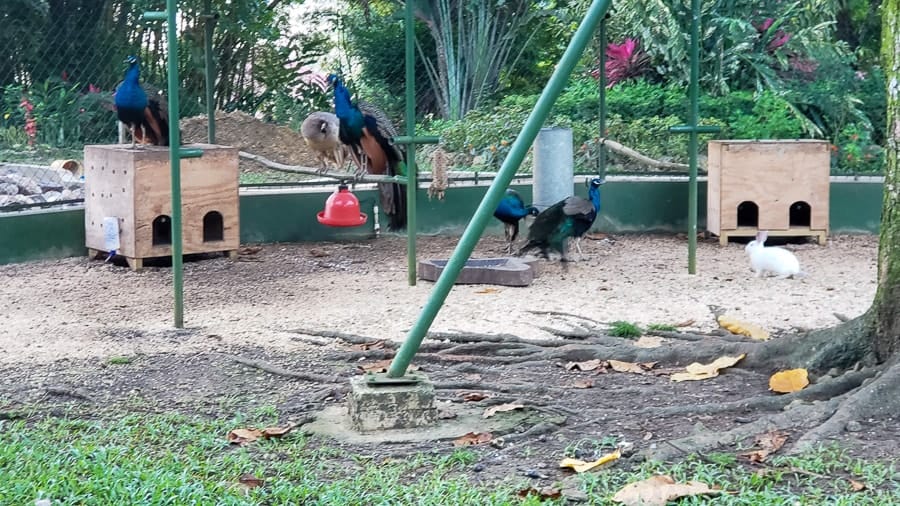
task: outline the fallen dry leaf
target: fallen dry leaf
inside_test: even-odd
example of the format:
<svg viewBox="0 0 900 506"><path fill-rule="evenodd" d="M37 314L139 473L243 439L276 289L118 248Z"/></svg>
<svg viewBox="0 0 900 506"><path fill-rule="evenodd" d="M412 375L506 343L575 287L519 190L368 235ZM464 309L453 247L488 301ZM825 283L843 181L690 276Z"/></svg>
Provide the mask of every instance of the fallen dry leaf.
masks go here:
<svg viewBox="0 0 900 506"><path fill-rule="evenodd" d="M521 404L512 403L502 404L488 408L484 411L483 418L489 418L493 416L499 412L504 412L511 411L519 409L523 409L525 406Z"/></svg>
<svg viewBox="0 0 900 506"><path fill-rule="evenodd" d="M530 487L517 491L517 495L522 498L532 495L536 496L542 499L559 499L562 494L560 488L550 487L544 487L540 488Z"/></svg>
<svg viewBox="0 0 900 506"><path fill-rule="evenodd" d="M720 370L734 365L746 356L746 354L742 354L736 357L730 356L724 356L717 359L709 364L692 363L686 367L686 372L676 373L671 375L671 381L703 380L718 376Z"/></svg>
<svg viewBox="0 0 900 506"><path fill-rule="evenodd" d="M856 480L850 479L848 479L848 480L853 491L856 492L862 491L866 489L867 487L865 483Z"/></svg>
<svg viewBox="0 0 900 506"><path fill-rule="evenodd" d="M613 360L608 361L610 367L615 371L620 372L640 374L645 374L656 365L657 362L635 363Z"/></svg>
<svg viewBox="0 0 900 506"><path fill-rule="evenodd" d="M695 324L695 320L694 319L690 319L685 321L674 324L675 327L687 327Z"/></svg>
<svg viewBox="0 0 900 506"><path fill-rule="evenodd" d="M502 290L500 290L496 288L488 287L487 287L480 290L475 291L474 293L479 294L491 294L498 293Z"/></svg>
<svg viewBox="0 0 900 506"><path fill-rule="evenodd" d="M572 385L573 388L583 389L592 388L594 385L594 381L589 379L585 379L583 380L579 380L575 381Z"/></svg>
<svg viewBox="0 0 900 506"><path fill-rule="evenodd" d="M679 498L698 495L711 495L720 494L721 491L712 489L705 483L694 481L684 484L676 483L670 476L655 476L648 479L632 483L622 488L613 496L612 500L630 506L665 506L668 502Z"/></svg>
<svg viewBox="0 0 900 506"><path fill-rule="evenodd" d="M238 478L238 482L242 485L248 489L256 488L264 485L264 480L256 477L250 473L244 473Z"/></svg>
<svg viewBox="0 0 900 506"><path fill-rule="evenodd" d="M607 362L602 360L596 359L580 362L570 362L566 364L565 368L568 370L573 370L577 369L581 371L590 371L595 370L599 368L604 368L607 366Z"/></svg>
<svg viewBox="0 0 900 506"><path fill-rule="evenodd" d="M326 250L315 248L314 248L309 251L310 256L317 258L320 258L330 256L331 253Z"/></svg>
<svg viewBox="0 0 900 506"><path fill-rule="evenodd" d="M772 375L769 380L769 389L778 393L791 393L801 390L809 385L808 372L806 369L801 368L789 370L781 371Z"/></svg>
<svg viewBox="0 0 900 506"><path fill-rule="evenodd" d="M356 344L350 346L351 349L356 350L364 351L378 349L384 349L385 345L383 340L377 340L379 341L368 342Z"/></svg>
<svg viewBox="0 0 900 506"><path fill-rule="evenodd" d="M590 240L601 240L605 239L609 236L608 235L603 233L588 233L584 235L584 237Z"/></svg>
<svg viewBox="0 0 900 506"><path fill-rule="evenodd" d="M242 428L229 431L226 436L229 443L242 445L253 442L263 436L263 432L255 428Z"/></svg>
<svg viewBox="0 0 900 506"><path fill-rule="evenodd" d="M616 460L622 456L618 449L613 452L602 456L598 459L592 462L586 462L578 459L566 458L560 462L559 467L572 469L577 473L582 473Z"/></svg>
<svg viewBox="0 0 900 506"><path fill-rule="evenodd" d="M773 430L763 434L757 435L754 442L759 449L739 454L746 457L753 463L761 463L770 455L778 451L784 445L788 438L788 433L781 431Z"/></svg>
<svg viewBox="0 0 900 506"><path fill-rule="evenodd" d="M285 435L289 433L293 428L293 426L288 426L284 427L267 427L262 430L262 436L268 438L280 437Z"/></svg>
<svg viewBox="0 0 900 506"><path fill-rule="evenodd" d="M470 432L453 441L453 445L458 447L461 446L467 446L483 444L492 440L493 438L492 434L488 432L480 432L478 433Z"/></svg>
<svg viewBox="0 0 900 506"><path fill-rule="evenodd" d="M722 315L717 318L717 321L721 327L735 334L744 335L751 338L751 339L763 341L770 339L770 333L759 326L741 321L729 316Z"/></svg>
<svg viewBox="0 0 900 506"><path fill-rule="evenodd" d="M645 335L633 342L634 346L641 348L647 348L647 349L660 347L664 341L662 337L656 336Z"/></svg>
<svg viewBox="0 0 900 506"><path fill-rule="evenodd" d="M477 392L468 392L460 394L462 396L464 401L469 402L477 402L485 399L491 397L485 393Z"/></svg>

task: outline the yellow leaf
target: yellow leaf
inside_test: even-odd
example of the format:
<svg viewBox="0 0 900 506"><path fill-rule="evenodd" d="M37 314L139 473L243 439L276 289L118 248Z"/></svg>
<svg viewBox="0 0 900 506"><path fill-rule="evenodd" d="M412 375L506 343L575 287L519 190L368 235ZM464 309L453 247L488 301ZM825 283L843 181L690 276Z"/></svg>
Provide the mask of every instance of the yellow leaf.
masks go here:
<svg viewBox="0 0 900 506"><path fill-rule="evenodd" d="M808 372L805 368L796 369L781 371L774 374L770 377L769 384L770 390L779 393L790 393L799 391L809 385Z"/></svg>
<svg viewBox="0 0 900 506"><path fill-rule="evenodd" d="M670 476L654 476L648 479L626 485L613 496L612 500L630 506L663 506L679 498L698 495L717 495L722 491L712 489L705 483L693 481L684 484L676 483Z"/></svg>
<svg viewBox="0 0 900 506"><path fill-rule="evenodd" d="M577 473L582 473L590 470L607 463L615 461L621 457L620 451L618 449L611 453L607 454L592 462L586 462L576 459L570 458L566 458L561 461L559 466L562 468L568 468L572 469Z"/></svg>
<svg viewBox="0 0 900 506"><path fill-rule="evenodd" d="M479 294L491 294L498 293L502 290L500 290L496 288L488 287L487 287L480 290L474 292L474 293Z"/></svg>
<svg viewBox="0 0 900 506"><path fill-rule="evenodd" d="M720 315L717 320L721 327L735 334L749 336L751 339L763 341L770 339L770 333L759 326L741 321L729 316Z"/></svg>
<svg viewBox="0 0 900 506"><path fill-rule="evenodd" d="M700 380L712 378L718 376L720 370L726 368L733 366L747 355L743 354L737 357L727 356L721 357L709 364L692 363L686 367L686 372L676 373L671 376L671 381L679 381Z"/></svg>
<svg viewBox="0 0 900 506"><path fill-rule="evenodd" d="M489 418L495 415L496 413L510 411L519 409L523 409L525 406L521 404L502 404L500 405L494 406L486 409L483 415L484 418Z"/></svg>
<svg viewBox="0 0 900 506"><path fill-rule="evenodd" d="M849 479L850 484L853 491L857 492L865 490L867 487L865 483L864 482L856 481L858 480Z"/></svg>
<svg viewBox="0 0 900 506"><path fill-rule="evenodd" d="M10 113L6 113L5 115L4 113L4 120L10 119L8 118L12 115Z"/></svg>

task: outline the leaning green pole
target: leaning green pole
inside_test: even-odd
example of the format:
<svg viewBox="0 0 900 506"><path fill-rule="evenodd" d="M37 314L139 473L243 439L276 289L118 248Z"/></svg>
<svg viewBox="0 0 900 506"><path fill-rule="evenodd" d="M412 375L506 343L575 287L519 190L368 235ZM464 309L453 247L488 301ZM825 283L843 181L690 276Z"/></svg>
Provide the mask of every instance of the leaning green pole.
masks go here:
<svg viewBox="0 0 900 506"><path fill-rule="evenodd" d="M577 64L598 25L609 8L611 0L593 0L584 18L519 134L513 143L509 153L471 220L433 289L418 318L392 362L387 374L391 378L403 377L411 361L470 255L482 234L495 209L528 151L557 98L564 88L569 76Z"/></svg>
<svg viewBox="0 0 900 506"><path fill-rule="evenodd" d="M411 143L406 146L407 161L406 161L407 181L406 185L407 199L407 247L408 285L415 286L417 279L416 237L417 231L416 214L417 170L415 157L416 147L415 143ZM415 139L415 87L414 6L412 0L407 0L405 8L405 60L406 126L407 136L411 139Z"/></svg>

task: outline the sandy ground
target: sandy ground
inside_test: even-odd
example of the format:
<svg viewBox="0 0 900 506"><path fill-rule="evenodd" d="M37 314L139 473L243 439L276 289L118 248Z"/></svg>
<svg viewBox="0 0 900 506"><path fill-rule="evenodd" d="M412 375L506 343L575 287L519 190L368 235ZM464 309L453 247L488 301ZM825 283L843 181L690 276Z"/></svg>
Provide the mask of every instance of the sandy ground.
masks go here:
<svg viewBox="0 0 900 506"><path fill-rule="evenodd" d="M0 266L0 364L50 363L57 360L167 352L187 353L234 345L249 345L294 352L304 347L287 330L299 328L329 329L388 339L403 339L434 285L421 280L416 287L407 287L404 237L392 237L364 242L264 246L246 251L236 261L215 257L185 263L185 332L172 329L171 269L163 265L135 273L125 267L81 258ZM722 306L728 313L772 330L821 327L838 323L835 312L852 318L867 309L875 292L877 238L872 236L836 236L825 247L809 244L792 246L809 276L798 280L754 279L742 245L701 242L698 255L699 275L687 275L685 239L657 236L616 236L606 240L583 240L586 258L563 272L557 263L542 262L543 274L528 288L498 287L485 293L484 286L456 286L434 323L432 330L508 333L537 338L550 336L538 327L560 325L551 316L533 315L532 310L566 311L603 321L628 320L642 324L696 321L692 328L709 329L716 326L709 305ZM458 239L449 237L422 237L419 243L420 258L447 258ZM493 236L481 240L474 257L497 256L503 239Z"/></svg>

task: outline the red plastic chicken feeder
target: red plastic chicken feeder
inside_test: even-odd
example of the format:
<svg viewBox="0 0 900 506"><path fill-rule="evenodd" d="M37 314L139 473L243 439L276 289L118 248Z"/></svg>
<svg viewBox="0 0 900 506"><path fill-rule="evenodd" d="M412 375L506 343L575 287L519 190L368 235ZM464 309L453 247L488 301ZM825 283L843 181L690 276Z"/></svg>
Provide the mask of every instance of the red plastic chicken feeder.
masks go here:
<svg viewBox="0 0 900 506"><path fill-rule="evenodd" d="M318 213L317 218L319 222L325 225L335 227L351 227L360 226L366 223L367 215L361 212L359 202L356 196L350 192L346 184L340 184L337 191L330 195L326 201L324 211Z"/></svg>

